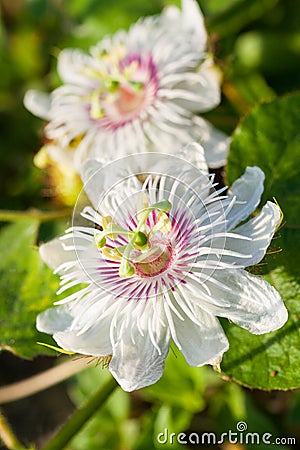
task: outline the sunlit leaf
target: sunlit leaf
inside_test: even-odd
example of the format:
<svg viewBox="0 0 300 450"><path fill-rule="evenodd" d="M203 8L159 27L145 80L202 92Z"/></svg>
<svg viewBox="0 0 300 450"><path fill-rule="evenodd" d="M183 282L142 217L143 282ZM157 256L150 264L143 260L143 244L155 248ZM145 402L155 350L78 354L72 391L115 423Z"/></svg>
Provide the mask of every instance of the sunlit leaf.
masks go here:
<svg viewBox="0 0 300 450"><path fill-rule="evenodd" d="M48 307L52 305L58 285L58 279L42 261L37 250L36 244L39 222L34 219L26 219L6 226L0 232L0 252L1 256L0 263L0 349L6 349L26 358L30 358L40 353L51 353L48 349L37 344L37 341L44 341L53 342L46 335L36 332L35 323L37 314Z"/></svg>

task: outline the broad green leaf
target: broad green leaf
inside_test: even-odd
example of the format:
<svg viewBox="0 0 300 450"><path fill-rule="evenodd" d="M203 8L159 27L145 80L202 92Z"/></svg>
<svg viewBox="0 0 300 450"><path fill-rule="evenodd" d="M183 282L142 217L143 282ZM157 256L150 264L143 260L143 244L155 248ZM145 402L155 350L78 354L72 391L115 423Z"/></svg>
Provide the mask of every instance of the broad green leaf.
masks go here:
<svg viewBox="0 0 300 450"><path fill-rule="evenodd" d="M259 336L255 336L234 325L228 326L227 334L230 342L230 350L225 354L221 368L226 375L247 386L265 389L292 389L300 386L300 325L299 321L300 305L300 276L299 272L300 258L299 222L300 212L300 137L299 126L300 94L294 94L259 106L253 110L236 131L233 137L228 165L229 184L241 174L247 165L258 165L264 170L266 177L264 194L262 203L275 197L283 211L285 224L277 233L269 250L269 254L260 266L253 268L252 273L261 274L280 292L289 312L289 319L285 326L278 331Z"/></svg>
<svg viewBox="0 0 300 450"><path fill-rule="evenodd" d="M35 327L35 321L38 313L52 305L58 285L58 279L40 258L36 245L39 222L34 219L25 219L10 225L5 226L0 232L0 252L1 256L0 263L0 350L5 349L25 358L29 358L42 353L51 353L46 347L38 345L37 341L52 343L51 338L38 332Z"/></svg>
<svg viewBox="0 0 300 450"><path fill-rule="evenodd" d="M231 145L227 169L227 174L229 185L242 174L246 166L257 165L264 171L266 177L264 193L262 203L275 197L283 210L287 224L295 226L299 225L300 209L300 185L299 181L300 169L300 134L299 125L300 103L300 92L256 106L235 131Z"/></svg>

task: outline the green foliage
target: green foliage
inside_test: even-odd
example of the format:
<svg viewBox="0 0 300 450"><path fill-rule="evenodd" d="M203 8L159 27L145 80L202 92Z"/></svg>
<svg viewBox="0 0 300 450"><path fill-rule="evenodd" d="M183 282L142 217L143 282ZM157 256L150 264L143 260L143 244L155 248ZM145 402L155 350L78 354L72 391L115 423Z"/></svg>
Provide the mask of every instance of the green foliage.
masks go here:
<svg viewBox="0 0 300 450"><path fill-rule="evenodd" d="M300 187L299 183L300 167L300 141L299 128L300 94L293 94L259 106L253 109L234 133L227 169L229 184L241 174L247 165L259 165L266 174L265 189L262 203L275 197L284 212L284 227L278 231L269 255L265 259L261 269L267 279L281 294L289 311L289 320L281 330L261 336L254 336L246 331L232 325L226 330L230 341L230 350L225 354L221 368L227 375L248 386L264 389L288 389L300 386L300 375L298 370L300 362L299 325L300 276L299 272L300 260L299 220L300 214Z"/></svg>
<svg viewBox="0 0 300 450"><path fill-rule="evenodd" d="M46 335L36 332L35 323L37 314L52 304L58 285L58 279L52 272L41 260L37 250L36 244L39 222L33 219L26 219L7 226L1 230L0 239L0 348L9 350L25 358L30 358L39 353L51 353L47 348L38 345L36 341L51 342Z"/></svg>

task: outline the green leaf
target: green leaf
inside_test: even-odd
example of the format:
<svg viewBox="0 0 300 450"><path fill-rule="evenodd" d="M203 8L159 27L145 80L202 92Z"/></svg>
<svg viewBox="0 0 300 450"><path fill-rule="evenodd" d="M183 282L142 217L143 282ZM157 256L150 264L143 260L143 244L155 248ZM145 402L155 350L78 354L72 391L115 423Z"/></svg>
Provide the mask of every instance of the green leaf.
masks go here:
<svg viewBox="0 0 300 450"><path fill-rule="evenodd" d="M266 178L262 204L268 199L276 198L282 209L288 225L299 225L300 209L300 185L299 181L300 167L300 133L299 124L300 102L300 92L289 96L276 99L268 103L264 103L253 109L241 124L235 131L231 145L227 170L227 176L229 185L242 174L246 166L257 165L264 171Z"/></svg>
<svg viewBox="0 0 300 450"><path fill-rule="evenodd" d="M280 293L289 312L289 321L278 331L259 336L255 336L233 324L228 326L227 333L230 343L230 349L224 356L221 368L226 375L245 385L262 389L288 389L300 387L300 331L299 327L300 301L300 276L299 272L300 258L299 222L300 212L300 137L299 126L300 94L293 94L259 106L252 111L234 133L228 164L228 177L230 184L242 173L247 165L259 165L266 175L263 203L275 196L284 214L285 225L277 234L269 250L269 254L261 264L251 270L253 273L263 275Z"/></svg>
<svg viewBox="0 0 300 450"><path fill-rule="evenodd" d="M25 358L29 358L41 353L51 353L48 349L37 344L37 341L53 342L47 335L39 333L35 327L35 321L38 313L52 305L58 285L58 279L40 258L36 245L37 234L39 227L39 221L35 219L25 219L4 227L0 234L0 252L1 256L0 263L0 349L5 349Z"/></svg>

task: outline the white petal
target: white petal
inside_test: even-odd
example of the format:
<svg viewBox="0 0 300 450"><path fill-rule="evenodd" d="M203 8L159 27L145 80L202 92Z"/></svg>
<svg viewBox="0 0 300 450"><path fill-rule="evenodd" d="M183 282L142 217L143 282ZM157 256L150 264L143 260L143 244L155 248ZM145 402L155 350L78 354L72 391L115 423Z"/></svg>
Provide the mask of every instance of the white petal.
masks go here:
<svg viewBox="0 0 300 450"><path fill-rule="evenodd" d="M190 163L198 169L205 173L208 173L208 169L204 151L203 147L198 144L194 142L192 143L187 145L183 147L177 156L182 158Z"/></svg>
<svg viewBox="0 0 300 450"><path fill-rule="evenodd" d="M111 355L112 353L112 347L109 338L109 325L108 320L100 325L92 327L88 331L83 334L78 335L74 332L58 332L52 335L54 340L55 340L59 347L72 352L84 355L99 356L99 357Z"/></svg>
<svg viewBox="0 0 300 450"><path fill-rule="evenodd" d="M267 202L260 213L248 222L234 229L234 233L250 238L252 240L244 240L229 238L226 239L225 248L228 249L239 252L245 255L249 253L251 257L242 259L239 263L246 267L259 263L263 258L270 243L281 217L280 209L277 205L271 202ZM233 257L226 257L225 262L233 262L235 258Z"/></svg>
<svg viewBox="0 0 300 450"><path fill-rule="evenodd" d="M37 317L36 325L38 330L39 331L50 334L61 331L66 330L70 328L73 318L65 307L58 307L56 308L50 308L39 314Z"/></svg>
<svg viewBox="0 0 300 450"><path fill-rule="evenodd" d="M111 189L112 186L117 186L120 181L125 180L137 174L151 173L155 175L170 175L172 183L176 177L185 172L186 172L184 183L193 178L191 174L197 174L193 177L199 176L199 171L194 168L193 165L183 159L188 154L190 159L200 168L205 172L207 171L202 148L198 144L193 144L183 149L179 154L182 158L175 157L161 153L158 158L157 153L150 153L132 154L125 159L123 158L106 165L102 162L94 159L88 159L81 169L81 177L85 185L84 189L95 208L99 209L99 204L105 192ZM134 183L132 183L132 193L137 191L134 187Z"/></svg>
<svg viewBox="0 0 300 450"><path fill-rule="evenodd" d="M103 141L106 137L100 133L97 134L96 130L90 129L79 144L74 153L74 167L76 171L80 174L83 166L86 161L90 158L92 158L91 154L92 150L96 150L98 148L102 148L102 145L99 145L100 135Z"/></svg>
<svg viewBox="0 0 300 450"><path fill-rule="evenodd" d="M54 270L58 268L62 263L73 261L77 259L75 251L73 250L66 251L64 248L63 243L60 239L54 239L42 245L39 248L40 255L43 260L50 268Z"/></svg>
<svg viewBox="0 0 300 450"><path fill-rule="evenodd" d="M93 62L91 57L82 51L77 49L65 49L61 51L58 57L58 72L61 78L64 83L69 83L85 87L92 87L96 85L95 80L93 80L84 73L84 69L91 68Z"/></svg>
<svg viewBox="0 0 300 450"><path fill-rule="evenodd" d="M204 19L198 4L195 0L182 0L181 4L183 9L181 11L177 8L173 6L169 6L164 9L163 14L168 19L173 21L173 28L174 26L174 22L178 22L181 32L190 33L192 34L194 45L199 52L204 50L206 46L207 35L204 23Z"/></svg>
<svg viewBox="0 0 300 450"><path fill-rule="evenodd" d="M220 75L219 71L215 65L212 58L208 57L204 63L200 67L200 71L196 74L201 77L201 81L203 96L202 94L203 100L198 106L198 111L202 112L207 111L214 108L220 103L221 99L221 91L220 86L221 82ZM200 89L198 92L201 93Z"/></svg>
<svg viewBox="0 0 300 450"><path fill-rule="evenodd" d="M197 324L187 317L181 309L180 313L184 318L183 322L174 313L173 318L176 331L177 340L181 346L180 350L183 354L188 364L192 366L201 366L205 364L214 364L220 361L224 352L228 350L229 346L228 341L223 330L218 321L212 314L208 313L201 308L195 307L199 324Z"/></svg>
<svg viewBox="0 0 300 450"><path fill-rule="evenodd" d="M222 132L218 130L212 125L207 121L200 117L195 117L194 121L198 128L199 142L204 147L206 159L207 163L210 168L217 168L225 165L229 148L230 138Z"/></svg>
<svg viewBox="0 0 300 450"><path fill-rule="evenodd" d="M130 392L148 386L157 382L161 377L163 373L165 365L165 359L169 350L169 346L166 342L162 348L162 352L160 355L154 347L148 336L144 337L140 336L136 340L136 345L134 345L124 337L121 345L123 353L119 354L119 349L115 350L111 361L109 365L109 369L114 377L119 383L123 390Z"/></svg>
<svg viewBox="0 0 300 450"><path fill-rule="evenodd" d="M195 0L182 0L182 13L183 23L184 27L192 33L194 37L197 48L199 52L205 49L207 39L207 35L204 23L204 18L198 4Z"/></svg>
<svg viewBox="0 0 300 450"><path fill-rule="evenodd" d="M82 167L81 172L81 177L84 183L84 189L88 196L95 209L98 209L99 203L103 197L103 194L111 187L119 181L128 174L127 171L124 174L123 167L120 168L117 162L115 166L116 170L111 170L111 165L106 165L106 163L99 161L95 159L87 159L87 160ZM117 174L117 168L121 171Z"/></svg>
<svg viewBox="0 0 300 450"><path fill-rule="evenodd" d="M242 221L248 218L251 213L255 210L259 203L264 187L264 172L258 167L247 167L244 174L233 183L228 193L231 196L236 196L236 201L233 207L227 217L227 229L230 230Z"/></svg>
<svg viewBox="0 0 300 450"><path fill-rule="evenodd" d="M209 281L206 282L212 297L230 305L230 307L218 307L212 304L205 303L205 309L211 313L218 316L227 318L254 334L261 334L270 332L281 328L287 320L288 316L287 312L279 293L267 282L263 278L252 275L241 269L215 271L213 276L217 281L223 283L228 289L224 289Z"/></svg>
<svg viewBox="0 0 300 450"><path fill-rule="evenodd" d="M177 85L173 86L172 90L170 91L173 96L175 102L180 106L192 112L205 112L217 106L221 102L220 79L217 69L213 65L211 58L210 58L200 65L199 71L197 72L183 74L178 74L179 77L181 75L181 80Z"/></svg>
<svg viewBox="0 0 300 450"><path fill-rule="evenodd" d="M130 314L124 321L120 320L116 325L114 332L113 356L109 365L109 369L118 382L125 391L132 391L155 383L161 378L164 368L164 362L169 350L169 341L170 339L168 327L162 325L158 317L152 311L146 311L144 323L140 323L140 327L136 326L139 318L134 317ZM146 306L146 309L153 309L152 303ZM153 344L153 340L155 340L159 349ZM149 331L150 326L151 334Z"/></svg>
<svg viewBox="0 0 300 450"><path fill-rule="evenodd" d="M51 95L34 90L28 90L25 95L24 100L24 105L32 114L45 120L50 120L51 118L50 110L51 106Z"/></svg>
<svg viewBox="0 0 300 450"><path fill-rule="evenodd" d="M54 308L50 308L37 316L37 330L53 335L54 339L60 347L66 350L81 354L97 356L106 356L112 353L112 349L109 332L113 315L117 307L116 303L110 309L110 313L101 318L105 306L112 306L104 299L84 301L84 299Z"/></svg>

